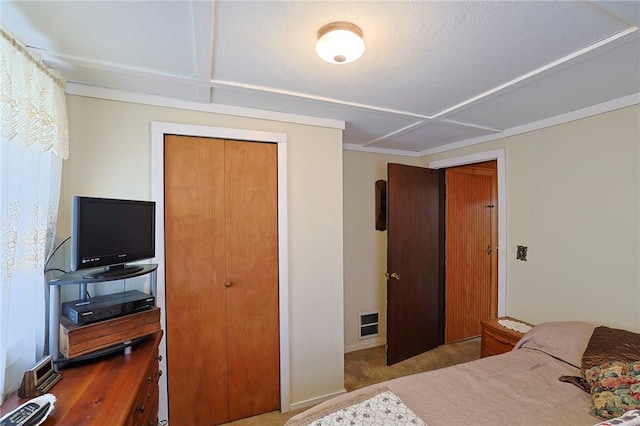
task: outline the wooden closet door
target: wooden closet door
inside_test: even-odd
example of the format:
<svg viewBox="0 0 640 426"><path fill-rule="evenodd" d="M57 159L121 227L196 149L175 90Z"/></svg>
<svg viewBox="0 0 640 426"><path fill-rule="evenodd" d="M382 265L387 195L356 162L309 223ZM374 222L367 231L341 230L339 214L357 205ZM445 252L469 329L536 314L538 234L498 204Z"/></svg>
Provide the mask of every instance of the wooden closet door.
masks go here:
<svg viewBox="0 0 640 426"><path fill-rule="evenodd" d="M279 354L277 190L277 144L227 141L225 147L225 184L227 315L229 404L230 420L235 420L275 410L280 407Z"/></svg>
<svg viewBox="0 0 640 426"><path fill-rule="evenodd" d="M277 145L168 135L165 139L165 238L167 345L169 408L170 423L177 425L219 424L278 409L280 400L277 195Z"/></svg>
<svg viewBox="0 0 640 426"><path fill-rule="evenodd" d="M496 271L497 259L495 250L497 234L496 227L496 163L494 161L446 169L446 341L446 343L453 342L477 336L481 334L481 321L495 317L497 310L497 282Z"/></svg>
<svg viewBox="0 0 640 426"><path fill-rule="evenodd" d="M224 140L179 136L165 136L165 207L166 326L170 425L220 424L228 421L228 394L227 355L225 269Z"/></svg>

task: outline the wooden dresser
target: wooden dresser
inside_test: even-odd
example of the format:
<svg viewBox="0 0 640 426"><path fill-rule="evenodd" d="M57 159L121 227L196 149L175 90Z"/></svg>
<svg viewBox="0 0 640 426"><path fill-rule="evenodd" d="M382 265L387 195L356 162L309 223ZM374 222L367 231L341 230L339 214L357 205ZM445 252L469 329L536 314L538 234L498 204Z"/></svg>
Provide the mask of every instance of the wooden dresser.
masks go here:
<svg viewBox="0 0 640 426"><path fill-rule="evenodd" d="M62 378L50 391L57 399L54 409L42 426L86 426L93 425L116 426L157 426L159 395L158 379L162 373L159 368L158 346L162 336L162 331L157 331L142 342L132 347L131 353L127 355L120 353L78 365L66 367L60 370ZM28 400L19 398L15 392L0 406L0 414L5 414Z"/></svg>
<svg viewBox="0 0 640 426"><path fill-rule="evenodd" d="M509 329L500 325L497 320L504 319L525 323L522 321L508 317L503 317L492 319L481 321L482 328L481 341L481 357L496 355L511 351L519 340L524 336L524 333ZM531 325L526 323L524 324Z"/></svg>

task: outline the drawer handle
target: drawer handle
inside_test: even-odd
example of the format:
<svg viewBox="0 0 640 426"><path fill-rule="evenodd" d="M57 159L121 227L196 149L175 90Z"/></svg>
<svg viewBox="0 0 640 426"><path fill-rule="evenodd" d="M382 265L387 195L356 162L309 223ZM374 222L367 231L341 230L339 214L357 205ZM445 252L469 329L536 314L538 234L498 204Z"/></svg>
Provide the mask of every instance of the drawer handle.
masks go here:
<svg viewBox="0 0 640 426"><path fill-rule="evenodd" d="M145 406L146 405L142 404L138 407L138 411L141 413L143 413L145 410Z"/></svg>
<svg viewBox="0 0 640 426"><path fill-rule="evenodd" d="M147 384L151 384L152 382L152 376L148 376L147 383Z"/></svg>

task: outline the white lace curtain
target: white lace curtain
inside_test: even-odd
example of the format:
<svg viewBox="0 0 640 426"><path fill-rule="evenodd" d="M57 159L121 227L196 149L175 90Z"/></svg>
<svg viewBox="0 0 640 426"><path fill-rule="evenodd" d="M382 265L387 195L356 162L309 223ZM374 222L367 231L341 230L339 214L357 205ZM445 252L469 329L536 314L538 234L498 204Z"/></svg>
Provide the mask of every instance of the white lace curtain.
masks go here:
<svg viewBox="0 0 640 426"><path fill-rule="evenodd" d="M61 182L62 160L68 158L68 128L63 79L30 54L25 47L8 32L0 27L0 247L0 390L0 402L19 387L24 371L32 367L44 353L46 308L45 299L45 284L43 270L45 260L54 242Z"/></svg>

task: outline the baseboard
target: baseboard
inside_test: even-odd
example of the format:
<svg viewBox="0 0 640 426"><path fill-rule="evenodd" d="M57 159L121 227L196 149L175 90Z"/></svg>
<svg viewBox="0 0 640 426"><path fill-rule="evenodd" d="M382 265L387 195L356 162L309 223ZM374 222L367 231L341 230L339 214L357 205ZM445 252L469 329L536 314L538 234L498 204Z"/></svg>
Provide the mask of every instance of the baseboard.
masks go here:
<svg viewBox="0 0 640 426"><path fill-rule="evenodd" d="M359 350L367 349L375 347L385 345L387 341L381 337L370 339L360 341L354 345L345 346L344 352L347 353Z"/></svg>
<svg viewBox="0 0 640 426"><path fill-rule="evenodd" d="M318 404L343 394L346 393L346 388L341 391L337 392L316 398L311 399L290 404L290 411L307 408Z"/></svg>

